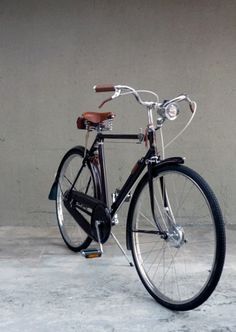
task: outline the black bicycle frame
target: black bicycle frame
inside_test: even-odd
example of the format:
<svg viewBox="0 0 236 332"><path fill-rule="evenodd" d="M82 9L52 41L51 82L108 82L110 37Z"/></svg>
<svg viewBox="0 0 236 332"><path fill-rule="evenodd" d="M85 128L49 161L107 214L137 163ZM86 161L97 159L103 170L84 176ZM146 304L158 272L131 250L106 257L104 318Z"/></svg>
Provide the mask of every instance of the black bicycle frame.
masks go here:
<svg viewBox="0 0 236 332"><path fill-rule="evenodd" d="M161 161L154 146L155 131L150 130L146 138L149 142L149 148L145 156L138 160L131 171L129 176L119 192L115 200L112 204L110 210L110 216L112 220L121 205L146 166L147 166L149 184L150 202L153 219L157 227L159 235L164 233L155 215L154 206L153 170L153 169L166 164L181 164L185 162L182 157L171 157ZM97 180L99 181L99 197L96 197L100 200L108 207L108 196L107 183L104 148L104 140L108 139L111 140L117 139L134 140L142 141L144 137L140 140L140 134L104 134L99 131L90 149L86 153L81 167L78 171L77 175L67 194L68 198L72 192L79 177L87 162L98 174ZM55 200L60 171L58 169L57 175L53 184L49 195L49 199ZM168 205L163 178L160 177L164 206ZM95 166L100 165L100 170ZM87 189L85 193L87 193Z"/></svg>
<svg viewBox="0 0 236 332"><path fill-rule="evenodd" d="M160 158L157 154L154 144L154 138L155 132L150 130L146 138L149 142L149 148L145 156L138 160L131 171L129 176L119 192L115 200L112 204L110 210L110 215L112 219L121 205L146 166L147 166L150 197L150 202L153 219L158 229L158 234L164 235L161 227L156 219L154 208L154 199L153 176L153 170L168 164L184 164L184 159L180 157L171 157L161 161ZM97 198L103 202L108 207L108 196L107 183L104 148L104 140L109 139L109 140L116 139L135 140L142 141L144 137L140 140L140 134L104 134L99 132L96 137L90 149L91 150L85 150L86 154L83 160L83 163L81 167L78 171L77 175L67 194L68 198L72 192L77 181L83 169L87 163L91 166L96 173L97 180L99 181L99 195ZM49 199L56 200L57 189L59 178L60 170L59 168L57 174L49 195ZM168 206L168 203L165 190L164 179L160 176L160 184L162 189L162 193L164 206ZM87 211L82 211L85 212L90 215ZM99 165L100 169L96 166ZM87 189L85 193L87 193Z"/></svg>
<svg viewBox="0 0 236 332"><path fill-rule="evenodd" d="M98 155L100 167L101 183L102 199L105 204L108 205L108 199L107 182L105 161L104 150L104 140L108 139L111 140L121 139L130 140L140 140L140 135L136 134L108 134L98 133L85 159L85 160L90 158L94 156L94 152L98 149ZM145 156L138 160L134 166L129 176L124 184L121 189L116 199L112 204L110 210L111 218L113 218L115 214L128 194L138 178L143 171L151 157L155 156L155 150L152 144Z"/></svg>

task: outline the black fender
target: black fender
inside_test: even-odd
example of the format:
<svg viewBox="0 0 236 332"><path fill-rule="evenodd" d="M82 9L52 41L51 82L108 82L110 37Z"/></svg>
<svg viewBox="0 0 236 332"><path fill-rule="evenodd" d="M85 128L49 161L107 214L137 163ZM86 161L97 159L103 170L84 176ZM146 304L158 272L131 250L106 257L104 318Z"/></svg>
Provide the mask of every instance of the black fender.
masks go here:
<svg viewBox="0 0 236 332"><path fill-rule="evenodd" d="M62 167L65 161L72 152L76 152L82 155L82 157L85 153L85 147L81 145L77 145L72 148L66 152L60 163L56 173L55 178L51 187L48 197L49 200L55 201L57 198L57 193L58 183ZM101 196L101 182L100 175L98 167L96 163L86 161L88 162L91 169L96 190L95 197L99 199ZM88 150L86 150L86 155L88 152Z"/></svg>
<svg viewBox="0 0 236 332"><path fill-rule="evenodd" d="M78 145L68 150L62 159L57 170L54 181L51 187L48 197L49 200L56 200L57 196L58 180L59 182L60 173L63 165L65 161L68 157L73 151L78 152L82 155L84 155L85 151L85 147ZM99 174L99 170L98 170L96 165L91 163L89 163L89 167L91 168L92 173L94 177L94 180L96 184L96 190L97 188L98 192L96 192L96 198L99 198L101 195L101 184ZM87 149L86 154L88 151Z"/></svg>
<svg viewBox="0 0 236 332"><path fill-rule="evenodd" d="M126 225L126 246L129 251L131 249L130 242L130 237L129 235L131 231L131 212L133 209L134 205L136 201L137 191L138 193L139 188L145 180L146 182L148 177L148 172L146 172L139 182L132 196L131 202L129 208ZM166 159L165 159L154 165L152 171L155 171L164 166L171 165L177 165L184 164L184 158L180 157L171 157Z"/></svg>

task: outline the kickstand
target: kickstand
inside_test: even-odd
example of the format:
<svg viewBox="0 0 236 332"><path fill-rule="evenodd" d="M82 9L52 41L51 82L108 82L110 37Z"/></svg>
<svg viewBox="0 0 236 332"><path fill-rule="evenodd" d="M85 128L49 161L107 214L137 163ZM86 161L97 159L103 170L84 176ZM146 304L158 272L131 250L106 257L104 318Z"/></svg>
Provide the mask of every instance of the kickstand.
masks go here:
<svg viewBox="0 0 236 332"><path fill-rule="evenodd" d="M123 254L127 260L130 266L132 267L134 266L132 262L130 260L123 248L118 240L115 235L111 232L111 234L113 238Z"/></svg>

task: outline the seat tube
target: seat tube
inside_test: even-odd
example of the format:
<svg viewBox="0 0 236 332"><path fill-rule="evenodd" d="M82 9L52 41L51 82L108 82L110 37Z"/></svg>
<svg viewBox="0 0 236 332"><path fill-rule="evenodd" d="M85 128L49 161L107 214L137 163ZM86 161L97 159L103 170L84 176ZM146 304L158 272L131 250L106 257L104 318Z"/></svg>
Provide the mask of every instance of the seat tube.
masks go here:
<svg viewBox="0 0 236 332"><path fill-rule="evenodd" d="M101 173L102 194L102 195L104 203L108 206L109 201L108 198L108 193L107 180L107 176L105 160L104 145L104 140L102 139L100 139L98 143L99 161Z"/></svg>

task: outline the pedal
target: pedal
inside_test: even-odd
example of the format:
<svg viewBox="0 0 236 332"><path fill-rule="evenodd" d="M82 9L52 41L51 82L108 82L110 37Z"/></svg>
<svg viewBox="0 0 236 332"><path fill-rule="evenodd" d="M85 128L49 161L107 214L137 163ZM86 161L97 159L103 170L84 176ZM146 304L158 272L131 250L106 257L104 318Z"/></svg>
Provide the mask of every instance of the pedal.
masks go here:
<svg viewBox="0 0 236 332"><path fill-rule="evenodd" d="M101 240L99 226L102 223L96 219L95 224L97 235L99 245L99 249L97 248L89 248L81 251L81 254L86 258L92 259L93 258L98 258L102 256L103 252L103 246L101 242Z"/></svg>
<svg viewBox="0 0 236 332"><path fill-rule="evenodd" d="M85 258L90 259L94 258L98 258L102 256L102 251L100 249L94 248L87 248L89 249L82 250L81 253Z"/></svg>

